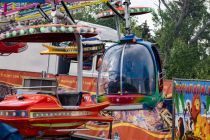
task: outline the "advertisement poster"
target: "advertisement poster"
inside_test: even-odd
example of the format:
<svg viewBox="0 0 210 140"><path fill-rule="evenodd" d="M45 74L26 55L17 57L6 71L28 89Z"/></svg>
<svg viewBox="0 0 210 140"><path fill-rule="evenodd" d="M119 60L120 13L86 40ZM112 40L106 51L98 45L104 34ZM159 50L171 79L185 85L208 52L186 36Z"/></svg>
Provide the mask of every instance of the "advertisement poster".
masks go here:
<svg viewBox="0 0 210 140"><path fill-rule="evenodd" d="M175 111L175 132L174 136L176 140L188 139L203 140L210 140L210 81L190 80L183 80L177 79L173 81L174 86L173 91L173 95Z"/></svg>

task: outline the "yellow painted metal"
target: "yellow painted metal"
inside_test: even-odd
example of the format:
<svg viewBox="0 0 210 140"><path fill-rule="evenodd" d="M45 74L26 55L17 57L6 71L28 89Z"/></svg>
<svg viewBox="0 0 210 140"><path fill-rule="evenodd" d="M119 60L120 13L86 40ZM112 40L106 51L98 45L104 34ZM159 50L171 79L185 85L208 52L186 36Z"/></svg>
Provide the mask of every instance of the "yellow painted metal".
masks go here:
<svg viewBox="0 0 210 140"><path fill-rule="evenodd" d="M16 8L16 3L12 3L12 10L15 10Z"/></svg>
<svg viewBox="0 0 210 140"><path fill-rule="evenodd" d="M67 8L70 10L81 8L87 6L95 5L103 3L106 3L110 1L108 0L96 0L98 1L86 2L76 5L72 6L70 6ZM64 10L64 8L61 8L61 10Z"/></svg>
<svg viewBox="0 0 210 140"><path fill-rule="evenodd" d="M45 54L50 55L48 54L53 55L77 55L78 51L77 50L77 46L63 47L58 47L46 44L43 44L44 47L48 48L48 50L40 52L40 54L44 55Z"/></svg>

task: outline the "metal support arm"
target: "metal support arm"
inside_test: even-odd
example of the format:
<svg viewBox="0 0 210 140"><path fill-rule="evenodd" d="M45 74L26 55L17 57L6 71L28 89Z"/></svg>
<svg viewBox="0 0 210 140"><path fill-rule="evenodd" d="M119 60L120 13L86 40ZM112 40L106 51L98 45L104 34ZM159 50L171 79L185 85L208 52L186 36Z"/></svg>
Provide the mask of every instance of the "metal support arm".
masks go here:
<svg viewBox="0 0 210 140"><path fill-rule="evenodd" d="M81 38L83 37L80 34L76 33L75 35L76 41L78 45L78 56L77 54L78 62L78 68L77 85L77 90L78 92L82 92L83 86L83 72L82 74L83 66L83 48ZM66 23L71 25L75 25L75 23L73 19L68 11L69 10L66 10L67 14L68 14L70 15L66 15L62 13L55 8L56 9L52 10L51 15L53 17L53 21L56 25L57 21L57 19L60 19L65 20ZM64 3L63 3L64 5L66 4ZM64 7L65 9L65 6Z"/></svg>
<svg viewBox="0 0 210 140"><path fill-rule="evenodd" d="M63 2L65 1L61 1L61 3L65 10L68 16L74 23L75 25L75 22L68 9L65 3Z"/></svg>
<svg viewBox="0 0 210 140"><path fill-rule="evenodd" d="M37 5L37 7L39 11L39 12L42 16L43 17L49 22L53 22L52 21L49 17L43 10L40 5Z"/></svg>
<svg viewBox="0 0 210 140"><path fill-rule="evenodd" d="M126 25L126 29L125 27L126 31L126 35L127 33L129 35L131 30L130 23L130 11L129 13L130 9L130 6L129 8L130 2L130 0L125 0L125 2L123 3L125 6L125 15Z"/></svg>
<svg viewBox="0 0 210 140"><path fill-rule="evenodd" d="M109 8L117 15L122 19L125 20L125 19L113 6L108 2L106 3Z"/></svg>

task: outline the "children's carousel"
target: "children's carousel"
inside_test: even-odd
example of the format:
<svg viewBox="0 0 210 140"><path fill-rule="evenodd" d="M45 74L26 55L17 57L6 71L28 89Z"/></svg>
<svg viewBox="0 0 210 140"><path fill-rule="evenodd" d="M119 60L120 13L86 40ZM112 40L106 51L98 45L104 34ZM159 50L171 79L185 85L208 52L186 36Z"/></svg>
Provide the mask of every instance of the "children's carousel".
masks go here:
<svg viewBox="0 0 210 140"><path fill-rule="evenodd" d="M54 1L48 0L52 5L51 18L38 6L39 10L42 15L50 24L42 24L30 26L26 26L15 28L5 32L0 35L0 41L5 42L63 42L68 41L66 47L57 47L53 44L43 44L48 50L40 54L55 55L70 58L76 58L78 62L77 92L69 93L47 92L36 92L32 94L24 93L5 97L0 103L0 120L10 125L19 129L20 133L26 137L67 135L72 134L76 131L80 131L81 127L89 121L105 122L110 122L108 138L112 138L112 123L113 119L110 115L114 116L116 121L127 121L125 116L133 117L134 116L156 119L157 116L161 122L161 127L157 126L152 127L144 126L148 129L139 128L140 134L148 137L144 139L171 139L170 132L164 133L162 125L164 120L170 130L172 123L172 119L171 115L167 110L163 109L161 104L164 99L162 95L163 89L163 77L160 59L156 44L149 42L137 37L131 33L130 20L130 16L140 15L152 12L152 8L142 7L136 7L130 8L130 0L125 0L123 4L123 8L116 3L117 9L107 1L103 1L112 11L106 11L99 14L98 18L106 18L116 16L125 20L126 26L126 34L122 39L119 32L119 42L108 48L99 60L100 65L97 86L96 96L92 96L88 93L82 91L82 78L83 56L91 55L104 48L104 44L97 40L87 39L97 35L97 28L79 25L76 25L64 1ZM56 86L44 86L40 87L27 87L28 89L39 88L56 88ZM60 13L58 3L60 2L66 13ZM80 0L64 0L67 2L75 2ZM121 116L116 119L119 114ZM157 134L154 130L158 130ZM102 111L107 113L100 113ZM156 108L158 111L154 111ZM151 124L154 122L148 122ZM136 117L135 120L139 119Z"/></svg>

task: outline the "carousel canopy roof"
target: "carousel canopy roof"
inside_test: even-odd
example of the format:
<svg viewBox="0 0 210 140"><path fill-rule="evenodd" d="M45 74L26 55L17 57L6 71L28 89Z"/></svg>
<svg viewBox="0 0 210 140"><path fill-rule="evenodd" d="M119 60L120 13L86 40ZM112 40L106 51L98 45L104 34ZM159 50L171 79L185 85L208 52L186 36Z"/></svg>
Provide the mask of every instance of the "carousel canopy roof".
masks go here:
<svg viewBox="0 0 210 140"><path fill-rule="evenodd" d="M76 40L75 38L75 34L79 34L83 36L84 37L92 37L97 35L96 30L94 27L82 26L78 25L74 25L54 24L45 24L47 25L28 26L21 28L19 28L8 31L5 33L0 34L0 41L9 42L57 42L72 41Z"/></svg>
<svg viewBox="0 0 210 140"><path fill-rule="evenodd" d="M31 71L36 72L47 71L48 57L47 55L41 55L39 54L40 52L45 50L45 48L43 48L41 43L28 43L28 49L25 51L17 54L13 54L10 56L4 57L0 57L0 69L20 70L21 71ZM98 33L97 37L103 40L107 40L116 41L118 40L117 33L117 31L111 28L99 25L86 22L78 21L78 24L82 24L91 26L96 27L99 31L99 35ZM56 71L57 65L57 56L50 56L50 62L49 69L49 73L53 73L55 74L58 72ZM110 46L110 44L111 43L106 43L106 45L109 44L108 46ZM105 31L107 32L102 32ZM27 61L26 59L27 57Z"/></svg>

